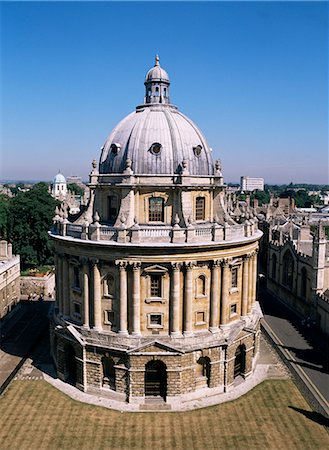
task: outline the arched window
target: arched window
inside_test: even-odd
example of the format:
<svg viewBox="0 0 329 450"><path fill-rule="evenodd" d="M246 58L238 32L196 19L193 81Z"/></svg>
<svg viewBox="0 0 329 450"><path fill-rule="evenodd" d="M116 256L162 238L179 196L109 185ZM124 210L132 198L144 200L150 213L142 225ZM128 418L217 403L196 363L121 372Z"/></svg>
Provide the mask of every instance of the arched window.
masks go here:
<svg viewBox="0 0 329 450"><path fill-rule="evenodd" d="M155 90L155 96L158 97L159 95L159 87L156 87Z"/></svg>
<svg viewBox="0 0 329 450"><path fill-rule="evenodd" d="M164 199L160 197L151 197L149 200L149 221L152 222L163 222L164 220Z"/></svg>
<svg viewBox="0 0 329 450"><path fill-rule="evenodd" d="M205 220L205 198L203 197L198 197L196 198L195 209L195 220Z"/></svg>
<svg viewBox="0 0 329 450"><path fill-rule="evenodd" d="M273 254L272 257L272 270L271 275L273 280L277 279L276 278L277 262L277 258L275 254Z"/></svg>
<svg viewBox="0 0 329 450"><path fill-rule="evenodd" d="M210 361L209 357L200 357L197 362L198 366L197 367L197 376L202 376L207 378L207 384L209 387L210 381L210 372L211 368Z"/></svg>
<svg viewBox="0 0 329 450"><path fill-rule="evenodd" d="M235 354L234 369L234 378L238 377L237 376L245 374L246 370L246 348L244 344L241 344L237 349Z"/></svg>
<svg viewBox="0 0 329 450"><path fill-rule="evenodd" d="M115 293L115 282L114 277L110 274L103 278L103 293L104 297L108 297L113 298Z"/></svg>
<svg viewBox="0 0 329 450"><path fill-rule="evenodd" d="M293 283L294 263L293 258L291 252L287 250L283 257L283 284L287 286L290 289L294 288L293 287Z"/></svg>
<svg viewBox="0 0 329 450"><path fill-rule="evenodd" d="M108 352L106 352L102 359L101 359L103 371L103 384L105 384L109 385L111 389L115 390L115 370L114 363L115 365L113 358L110 357Z"/></svg>
<svg viewBox="0 0 329 450"><path fill-rule="evenodd" d="M206 294L206 278L204 275L200 275L196 280L196 296L205 296Z"/></svg>
<svg viewBox="0 0 329 450"><path fill-rule="evenodd" d="M305 298L307 297L307 271L305 267L303 267L301 271L301 296Z"/></svg>

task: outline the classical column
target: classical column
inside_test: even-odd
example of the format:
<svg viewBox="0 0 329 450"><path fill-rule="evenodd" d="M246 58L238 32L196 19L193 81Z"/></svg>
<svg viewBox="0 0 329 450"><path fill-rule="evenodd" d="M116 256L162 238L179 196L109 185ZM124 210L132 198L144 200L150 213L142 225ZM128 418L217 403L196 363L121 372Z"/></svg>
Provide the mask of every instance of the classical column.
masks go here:
<svg viewBox="0 0 329 450"><path fill-rule="evenodd" d="M193 291L193 284L192 286L193 281L192 270L196 263L191 261L185 263L186 268L185 277L185 297L184 320L184 335L188 336L193 334L192 325L192 305L193 297L192 299Z"/></svg>
<svg viewBox="0 0 329 450"><path fill-rule="evenodd" d="M132 321L132 335L140 335L140 272L141 262L135 262L132 264L133 268L133 283L132 304L133 308Z"/></svg>
<svg viewBox="0 0 329 450"><path fill-rule="evenodd" d="M226 259L222 261L222 288L221 297L220 320L220 325L222 326L228 323L228 312L229 296L230 278L230 274L229 261L230 260Z"/></svg>
<svg viewBox="0 0 329 450"><path fill-rule="evenodd" d="M83 325L85 328L89 328L89 276L89 266L87 262L88 261L83 261L83 313L84 311L83 320Z"/></svg>
<svg viewBox="0 0 329 450"><path fill-rule="evenodd" d="M212 265L211 280L211 289L210 312L210 325L209 329L211 332L215 332L218 330L219 322L219 308L220 286L220 273L221 269L220 260L215 260Z"/></svg>
<svg viewBox="0 0 329 450"><path fill-rule="evenodd" d="M98 260L94 260L92 261L93 267L93 282L94 304L94 330L99 331L103 330L102 329L102 318L101 295L101 278L99 268L98 266L99 262Z"/></svg>
<svg viewBox="0 0 329 450"><path fill-rule="evenodd" d="M172 263L171 286L171 306L170 310L171 336L176 336L181 335L180 322L181 311L180 310L180 273L181 263L177 262Z"/></svg>
<svg viewBox="0 0 329 450"><path fill-rule="evenodd" d="M253 253L251 253L250 255L249 253L248 270L248 313L252 312L251 311L252 300L253 288Z"/></svg>
<svg viewBox="0 0 329 450"><path fill-rule="evenodd" d="M128 263L125 261L117 261L116 263L119 269L119 276L120 296L119 303L120 301L119 308L119 334L124 335L128 335L127 318L127 271L126 271Z"/></svg>
<svg viewBox="0 0 329 450"><path fill-rule="evenodd" d="M242 299L241 316L243 317L247 315L248 311L248 304L249 284L248 280L249 276L249 259L248 255L244 255L243 266L243 270L242 291Z"/></svg>
<svg viewBox="0 0 329 450"><path fill-rule="evenodd" d="M62 291L63 311L63 315L68 317L70 313L70 296L69 275L69 265L67 259L67 258L64 254L62 262Z"/></svg>
<svg viewBox="0 0 329 450"><path fill-rule="evenodd" d="M55 287L56 301L58 308L59 313L63 314L63 274L62 265L63 267L62 259L62 255L58 254L56 254L55 262L56 266L56 282Z"/></svg>
<svg viewBox="0 0 329 450"><path fill-rule="evenodd" d="M255 252L252 259L252 305L255 304L256 300L256 296L257 278L257 252Z"/></svg>

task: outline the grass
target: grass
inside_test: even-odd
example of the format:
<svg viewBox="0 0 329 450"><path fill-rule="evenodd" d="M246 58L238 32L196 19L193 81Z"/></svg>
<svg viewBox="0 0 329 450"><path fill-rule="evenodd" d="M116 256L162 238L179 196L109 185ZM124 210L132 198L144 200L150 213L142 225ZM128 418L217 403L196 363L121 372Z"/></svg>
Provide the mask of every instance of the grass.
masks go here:
<svg viewBox="0 0 329 450"><path fill-rule="evenodd" d="M212 407L184 413L123 413L81 403L71 399L43 381L14 381L0 400L0 450L85 449L89 450L112 449L211 449L278 449L329 449L329 435L322 424L325 420L322 416L312 411L290 379L266 381L238 400Z"/></svg>

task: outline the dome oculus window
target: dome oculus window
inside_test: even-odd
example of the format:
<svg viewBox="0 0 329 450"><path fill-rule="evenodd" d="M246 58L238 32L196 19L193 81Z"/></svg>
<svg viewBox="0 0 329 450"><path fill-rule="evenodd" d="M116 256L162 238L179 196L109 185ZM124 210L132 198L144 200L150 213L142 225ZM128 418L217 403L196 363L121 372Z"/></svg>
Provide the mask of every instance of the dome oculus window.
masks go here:
<svg viewBox="0 0 329 450"><path fill-rule="evenodd" d="M111 151L111 152L113 155L117 155L117 154L120 150L121 149L121 145L117 143L112 143L110 147Z"/></svg>
<svg viewBox="0 0 329 450"><path fill-rule="evenodd" d="M153 153L155 155L159 155L161 151L162 147L163 146L159 143L153 143L150 149L151 153Z"/></svg>
<svg viewBox="0 0 329 450"><path fill-rule="evenodd" d="M194 154L198 157L201 155L202 147L201 145L198 145L193 147Z"/></svg>

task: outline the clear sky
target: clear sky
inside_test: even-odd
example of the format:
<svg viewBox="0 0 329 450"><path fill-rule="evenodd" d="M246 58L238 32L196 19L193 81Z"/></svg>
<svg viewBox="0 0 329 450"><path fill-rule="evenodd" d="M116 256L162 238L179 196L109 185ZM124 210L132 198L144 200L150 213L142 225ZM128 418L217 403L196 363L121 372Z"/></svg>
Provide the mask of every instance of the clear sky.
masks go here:
<svg viewBox="0 0 329 450"><path fill-rule="evenodd" d="M145 74L154 63L154 54L159 53L161 65L169 72L171 83L171 101L201 128L213 150L215 158L221 157L225 182L238 181L241 175L263 176L268 183L302 182L315 183L328 183L328 2L54 2L50 3L26 2L1 2L1 163L0 179L51 180L60 168L64 175L79 175L87 179L92 159L100 157L100 148L116 123L143 102Z"/></svg>

